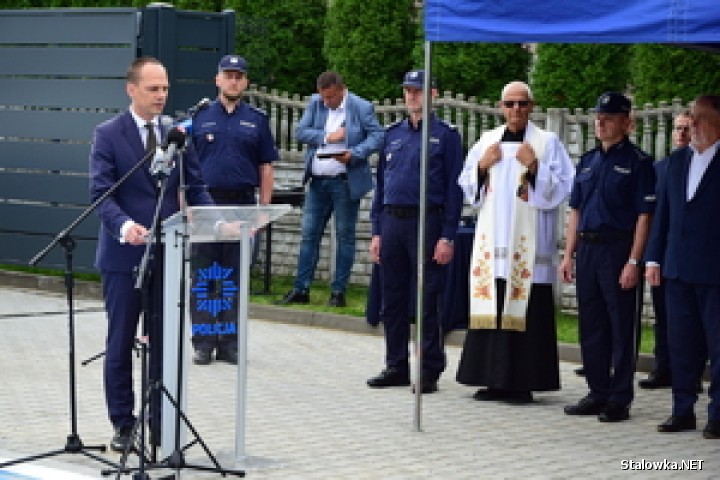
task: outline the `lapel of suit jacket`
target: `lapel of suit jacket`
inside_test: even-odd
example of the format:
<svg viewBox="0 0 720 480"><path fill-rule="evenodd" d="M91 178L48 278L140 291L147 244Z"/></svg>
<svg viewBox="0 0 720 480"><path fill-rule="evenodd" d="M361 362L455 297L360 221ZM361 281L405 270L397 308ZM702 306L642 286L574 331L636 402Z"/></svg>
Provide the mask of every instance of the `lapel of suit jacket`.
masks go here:
<svg viewBox="0 0 720 480"><path fill-rule="evenodd" d="M682 157L681 172L681 182L682 200L687 203L688 183L690 163L692 158L692 151L689 147ZM666 182L668 181L666 177Z"/></svg>
<svg viewBox="0 0 720 480"><path fill-rule="evenodd" d="M346 143L349 148L354 147L359 141L355 138L350 138L350 133L358 130L350 127L350 126L354 126L357 120L356 116L356 107L352 97L348 90L345 105L345 114L346 136Z"/></svg>
<svg viewBox="0 0 720 480"><path fill-rule="evenodd" d="M317 126L318 128L324 131L327 121L329 109L323 102L322 98L318 98L318 104L317 109L318 107Z"/></svg>
<svg viewBox="0 0 720 480"><path fill-rule="evenodd" d="M718 176L718 172L720 161L720 147L716 152L702 176L700 182L694 195L692 200L699 197L702 191L706 189L708 184L713 181L714 177ZM692 152L689 157L691 159L692 157ZM689 164L691 160L687 163Z"/></svg>
<svg viewBox="0 0 720 480"><path fill-rule="evenodd" d="M139 162L145 157L145 147L142 140L142 137L134 120L129 110L126 114L126 126L124 134L128 143L131 147L136 158L135 163ZM155 181L150 173L149 165L150 165L147 161L145 165L141 166L140 169L153 188L155 188Z"/></svg>

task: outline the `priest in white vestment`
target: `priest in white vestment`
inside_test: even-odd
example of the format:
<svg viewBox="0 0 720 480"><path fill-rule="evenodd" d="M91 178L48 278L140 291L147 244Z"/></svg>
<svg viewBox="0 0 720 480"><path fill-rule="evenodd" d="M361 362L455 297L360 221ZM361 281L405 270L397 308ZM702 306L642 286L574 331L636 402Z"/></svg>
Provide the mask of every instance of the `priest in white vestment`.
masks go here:
<svg viewBox="0 0 720 480"><path fill-rule="evenodd" d="M524 403L533 402L532 391L552 391L560 388L554 301L552 288L556 278L558 215L558 208L570 193L574 172L573 164L556 134L540 129L529 120L534 104L531 90L527 84L515 81L505 85L499 102L506 124L484 133L468 154L458 182L468 203L477 207L477 222L470 271L470 315L468 329L456 379L462 384L482 387L474 395L474 399Z"/></svg>

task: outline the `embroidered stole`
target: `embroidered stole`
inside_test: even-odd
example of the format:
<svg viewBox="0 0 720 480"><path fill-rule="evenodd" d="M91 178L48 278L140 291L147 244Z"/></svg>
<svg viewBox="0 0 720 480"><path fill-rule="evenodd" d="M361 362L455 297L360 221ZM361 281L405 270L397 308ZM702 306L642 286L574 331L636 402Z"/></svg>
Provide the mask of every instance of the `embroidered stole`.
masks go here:
<svg viewBox="0 0 720 480"><path fill-rule="evenodd" d="M502 143L503 158L500 162L509 162L501 168L509 169L509 177L502 178L497 164L489 169L484 202L478 213L470 269L470 316L469 329L496 329L497 309L495 278L495 260L508 262L508 285L505 292L504 308L500 315L500 329L506 330L525 331L527 308L531 289L536 246L536 209L518 197L516 193L527 169L514 157L519 144ZM511 225L508 248L495 248L496 210L498 202L502 205L509 207L507 212L497 212L504 214L509 213L508 221ZM528 125L525 139L533 148L539 164L543 162L545 155L545 132ZM487 133L489 137L488 145L499 141L504 131L504 126ZM498 191L507 196L498 200Z"/></svg>

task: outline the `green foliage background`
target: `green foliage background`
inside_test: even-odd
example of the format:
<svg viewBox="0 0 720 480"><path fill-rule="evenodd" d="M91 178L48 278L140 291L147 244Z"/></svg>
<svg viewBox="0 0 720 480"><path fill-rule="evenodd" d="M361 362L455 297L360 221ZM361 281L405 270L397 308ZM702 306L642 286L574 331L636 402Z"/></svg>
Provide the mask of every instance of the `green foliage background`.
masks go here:
<svg viewBox="0 0 720 480"><path fill-rule="evenodd" d="M674 98L680 98L685 102L689 101L700 94L720 92L720 55L702 51L672 46L658 45L644 45L638 44L632 46L632 61L631 66L633 91L637 105L649 102L655 103L662 100L670 102Z"/></svg>
<svg viewBox="0 0 720 480"><path fill-rule="evenodd" d="M537 48L537 58L531 76L531 85L537 103L543 107L579 107L588 108L594 106L599 95L606 91L625 91L630 79L630 47L626 45L610 44L540 44Z"/></svg>
<svg viewBox="0 0 720 480"><path fill-rule="evenodd" d="M456 43L440 43L432 45L432 75L437 81L439 90L462 93L467 97L473 96L479 99L498 100L504 84L516 80L527 81L532 54L520 44ZM420 69L424 63L424 45L422 41L418 41L413 52L414 65ZM422 38L422 30L419 30L418 37Z"/></svg>
<svg viewBox="0 0 720 480"><path fill-rule="evenodd" d="M315 91L315 81L320 72L325 70L325 61L322 55L326 9L325 0L228 0L224 8L233 8L236 13L236 52L245 57L249 64L249 79L254 83L283 91L307 95Z"/></svg>
<svg viewBox="0 0 720 480"><path fill-rule="evenodd" d="M399 85L405 72L411 68L411 53L415 37L414 12L414 0L334 0L328 10L325 39L323 51L328 63L328 68L336 71L344 77L349 89L368 99L396 98L400 96Z"/></svg>

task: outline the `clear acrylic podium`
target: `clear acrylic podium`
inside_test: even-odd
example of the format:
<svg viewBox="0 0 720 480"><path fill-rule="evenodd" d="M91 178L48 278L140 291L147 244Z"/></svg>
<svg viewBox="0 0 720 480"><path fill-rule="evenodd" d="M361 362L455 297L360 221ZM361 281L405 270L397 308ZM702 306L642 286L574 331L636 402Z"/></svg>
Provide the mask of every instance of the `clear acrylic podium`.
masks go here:
<svg viewBox="0 0 720 480"><path fill-rule="evenodd" d="M251 206L208 206L187 208L187 222L183 218L183 213L179 212L165 220L162 227L165 246L163 333L163 383L170 394L175 399L180 381L181 395L180 407L185 413L187 404L187 375L189 360L189 352L193 350L190 343L189 286L189 265L183 265L183 259L190 260L190 245L197 243L240 242L240 261L238 266L239 280L234 301L237 301L237 327L238 349L235 445L235 461L237 465L245 465L249 461L245 451L245 428L247 373L247 339L249 272L251 257L251 239L255 231L287 213L293 208L289 205L272 205L264 206L255 205ZM161 454L164 458L172 453L175 440L175 411L169 399L162 397ZM181 298L180 280L185 275L184 310L180 312ZM180 318L184 322L181 359L179 353ZM180 434L181 443L186 444L187 427L181 423ZM228 298L206 299L206 302L227 302ZM178 362L182 365L182 377L178 379Z"/></svg>

